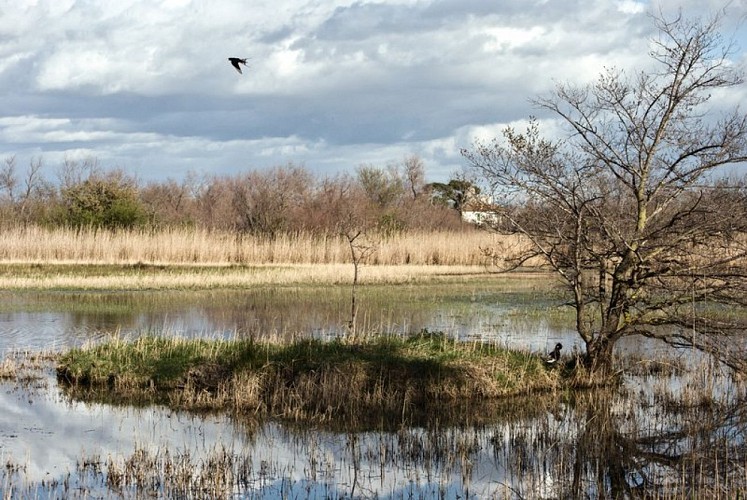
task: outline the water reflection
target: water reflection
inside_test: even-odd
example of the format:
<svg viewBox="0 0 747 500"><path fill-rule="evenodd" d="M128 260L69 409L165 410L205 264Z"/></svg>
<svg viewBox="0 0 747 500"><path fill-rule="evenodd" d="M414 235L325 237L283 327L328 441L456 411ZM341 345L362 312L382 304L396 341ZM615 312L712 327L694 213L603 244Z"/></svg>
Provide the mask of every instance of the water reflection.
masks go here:
<svg viewBox="0 0 747 500"><path fill-rule="evenodd" d="M177 292L169 291L110 293L103 292L80 293L2 293L0 304L0 352L12 349L61 349L114 335L137 336L146 333L173 334L185 336L277 338L284 339L300 336L334 337L345 333L350 311L349 290L345 287L267 287L237 291L226 290ZM561 339L567 347L576 341L568 311L560 307L561 300L548 291L527 290L519 294L487 285L450 284L385 287L369 286L360 290L358 320L361 331L391 334L407 334L424 330L443 331L462 339L492 341L539 351Z"/></svg>
<svg viewBox="0 0 747 500"><path fill-rule="evenodd" d="M721 373L711 380L720 387L716 394L693 388L694 375L632 379L627 386L635 389L591 391L569 396L554 394L503 401L490 408L474 408L473 418L458 415L459 423L435 412L424 421L404 423L397 428L339 431L227 416L194 416L158 407L122 408L71 401L59 393L51 377L31 387L17 387L0 392L0 402L5 410L0 417L0 452L7 467L0 471L0 485L5 492L68 495L72 487L78 496L103 495L115 484L122 497L192 493L263 498L411 498L581 498L657 496L661 498L704 497L745 490L747 413L745 388Z"/></svg>
<svg viewBox="0 0 747 500"><path fill-rule="evenodd" d="M682 374L659 376L630 376L620 390L587 392L575 395L547 394L483 404L466 402L460 407L407 415L362 429L346 427L344 422L322 429L223 415L197 416L154 406L145 408L119 407L71 400L59 390L50 371L44 379L0 384L0 458L6 466L0 470L0 491L12 497L106 496L115 479L121 497L156 495L188 496L186 490L208 492L210 478L225 477L227 482L213 485L224 495L270 498L368 497L559 498L660 496L703 497L747 490L747 405L744 385L708 363ZM2 293L0 305L0 352L22 349L59 349L114 335L135 336L150 332L192 336L334 336L343 331L349 309L347 289L302 287L230 291L110 293ZM369 330L385 333L406 333L426 329L456 336L544 351L560 339L566 347L574 344L571 318L556 306L561 301L546 292L530 290L518 293L493 287L461 285L388 288L365 287L360 315ZM651 346L630 338L625 349L651 352ZM138 466L149 480L136 482ZM131 476L116 475L129 469Z"/></svg>

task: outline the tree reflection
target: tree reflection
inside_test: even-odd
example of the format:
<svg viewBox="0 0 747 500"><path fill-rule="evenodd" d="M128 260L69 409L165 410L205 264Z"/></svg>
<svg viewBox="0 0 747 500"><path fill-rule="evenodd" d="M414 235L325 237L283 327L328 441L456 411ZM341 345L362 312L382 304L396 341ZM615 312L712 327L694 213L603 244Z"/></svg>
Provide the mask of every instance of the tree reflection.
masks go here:
<svg viewBox="0 0 747 500"><path fill-rule="evenodd" d="M206 450L215 449L220 465L226 495L248 493L257 497L389 497L504 498L527 499L550 498L733 498L747 494L747 400L742 383L698 372L678 376L632 377L623 386L569 393L546 393L482 403L465 401L451 408L432 405L426 408L409 407L395 415L372 415L366 419L330 421L313 427L244 415L233 415L234 432L229 432L232 445L229 450L219 441L202 443ZM146 450L152 460L144 462L125 457L98 465L115 471L145 463L143 474L153 474L152 461L163 471L176 464L195 473L189 477L205 477L214 461L179 453L178 446ZM78 477L82 491L101 491L104 475ZM157 478L162 487L190 491L192 483L170 484L178 478L167 476ZM25 478L7 468L3 481L22 484ZM119 486L123 491L138 492L142 485L125 481ZM167 426L180 425L169 411L161 418ZM188 419L188 426L202 428L197 419ZM82 463L94 463L94 458L83 457Z"/></svg>
<svg viewBox="0 0 747 500"><path fill-rule="evenodd" d="M581 393L570 402L575 414L574 423L576 438L566 443L569 460L558 457L558 484L562 484L561 496L578 498L583 496L621 498L657 495L685 497L721 494L734 488L744 490L745 466L747 455L745 432L747 428L747 414L744 397L739 397L727 402L713 399L690 404L682 399L678 407L666 408L640 405L642 399L611 390Z"/></svg>
<svg viewBox="0 0 747 500"><path fill-rule="evenodd" d="M699 498L746 492L747 439L747 406L743 393L701 393L697 399L686 390L667 403L659 399L653 404L656 390L619 387L578 392L571 395L547 394L511 399L489 405L466 406L455 411L435 410L408 415L395 429L394 417L380 419L385 427L346 425L342 422L331 423L327 430L281 425L281 440L294 442L294 457L324 453L334 457L335 481L341 495L351 495L363 491L379 495L456 495L466 498ZM407 487L395 484L407 470ZM674 385L677 381L659 378L655 383Z"/></svg>

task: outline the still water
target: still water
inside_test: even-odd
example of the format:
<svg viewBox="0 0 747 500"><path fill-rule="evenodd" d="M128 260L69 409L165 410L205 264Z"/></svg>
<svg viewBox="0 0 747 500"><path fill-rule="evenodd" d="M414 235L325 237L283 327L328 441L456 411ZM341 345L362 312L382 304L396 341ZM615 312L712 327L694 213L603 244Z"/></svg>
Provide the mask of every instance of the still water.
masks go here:
<svg viewBox="0 0 747 500"><path fill-rule="evenodd" d="M107 338L113 335L132 337L144 334L169 334L190 337L219 337L290 338L298 336L333 337L345 334L350 317L350 290L345 287L309 288L311 287L268 288L239 291L171 291L116 293L73 293L57 292L35 293L0 293L0 352L12 349L61 349ZM571 347L575 342L569 310L561 306L561 298L546 290L530 288L516 292L488 285L449 284L387 287L366 287L358 290L358 325L362 331L389 334L410 334L424 330L444 332L464 340L481 340L499 342L540 351L562 339Z"/></svg>
<svg viewBox="0 0 747 500"><path fill-rule="evenodd" d="M746 478L744 388L712 365L703 365L711 371L706 379L703 370L659 376L630 376L622 389L577 395L550 394L516 399L484 407L457 408L455 416L438 415L421 422L403 422L399 427L340 431L218 415L194 415L156 406L137 408L73 401L60 391L49 368L41 378L0 383L0 459L6 466L0 473L2 497L188 497L227 496L255 498L520 498L592 497L621 493L627 496L665 486L671 491L707 493L713 488L745 487L733 478ZM269 288L245 291L141 292L123 293L4 293L0 307L0 351L8 355L19 350L58 350L116 336L129 338L144 334L214 337L332 337L344 334L349 317L349 290L342 288ZM395 334L437 330L465 340L481 340L545 353L559 340L569 352L578 347L571 329L572 319L555 294L529 288L518 292L496 285L367 287L360 292L359 325L367 331ZM709 383L708 400L684 411L682 405ZM655 346L633 341L622 349L650 353ZM715 486L701 479L719 477ZM706 449L713 451L713 460L700 451Z"/></svg>

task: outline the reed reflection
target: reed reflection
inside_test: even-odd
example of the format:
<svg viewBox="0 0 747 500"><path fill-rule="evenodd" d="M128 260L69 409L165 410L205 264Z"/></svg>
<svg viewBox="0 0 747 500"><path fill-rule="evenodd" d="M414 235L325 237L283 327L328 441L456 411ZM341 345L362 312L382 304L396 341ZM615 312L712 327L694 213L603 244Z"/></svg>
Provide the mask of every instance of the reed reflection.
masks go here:
<svg viewBox="0 0 747 500"><path fill-rule="evenodd" d="M145 334L174 335L189 337L230 337L287 340L302 337L334 337L346 334L350 314L349 291L345 286L329 287L264 287L248 290L99 292L54 292L13 294L0 304L0 348L27 346L75 346L115 335L135 337ZM487 285L452 284L448 286L420 284L416 286L365 286L359 292L358 330L371 333L408 334L424 330L450 332L459 338L523 343L544 333L544 339L535 339L533 348L544 349L544 342L556 340L558 331L568 335L571 323L554 298L538 300L534 291L518 294ZM39 327L50 322L50 328Z"/></svg>

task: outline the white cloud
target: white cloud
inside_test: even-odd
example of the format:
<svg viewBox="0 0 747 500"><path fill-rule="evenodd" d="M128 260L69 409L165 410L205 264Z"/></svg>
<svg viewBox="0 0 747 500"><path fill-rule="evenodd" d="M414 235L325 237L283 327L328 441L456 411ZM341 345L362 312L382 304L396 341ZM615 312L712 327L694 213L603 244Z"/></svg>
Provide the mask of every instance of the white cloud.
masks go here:
<svg viewBox="0 0 747 500"><path fill-rule="evenodd" d="M539 26L535 26L528 29L505 27L483 27L483 31L490 39L482 46L486 52L502 52L526 45L530 42L538 40L545 34L545 30Z"/></svg>
<svg viewBox="0 0 747 500"><path fill-rule="evenodd" d="M639 14L645 12L646 6L644 2L635 1L631 0L624 0L619 2L618 3L618 8L622 13L627 14Z"/></svg>
<svg viewBox="0 0 747 500"><path fill-rule="evenodd" d="M459 148L471 143L470 133L488 135L500 132L500 124L515 123L536 112L529 99L549 92L557 82L586 82L594 79L605 65L633 69L647 62L648 40L654 29L646 12L656 6L634 0L549 2L458 0L261 0L248 4L240 0L89 1L77 0L40 0L33 2L4 2L0 10L0 90L6 98L0 124L0 152L62 157L66 151L92 152L104 163L112 163L152 177L171 176L193 168L222 173L295 161L322 172L354 168L361 163L385 164L413 153L422 155L430 175L446 175L460 163ZM249 66L241 76L225 61L228 56L249 57ZM735 18L745 11L742 2L728 5ZM673 8L663 0L655 5Z"/></svg>

